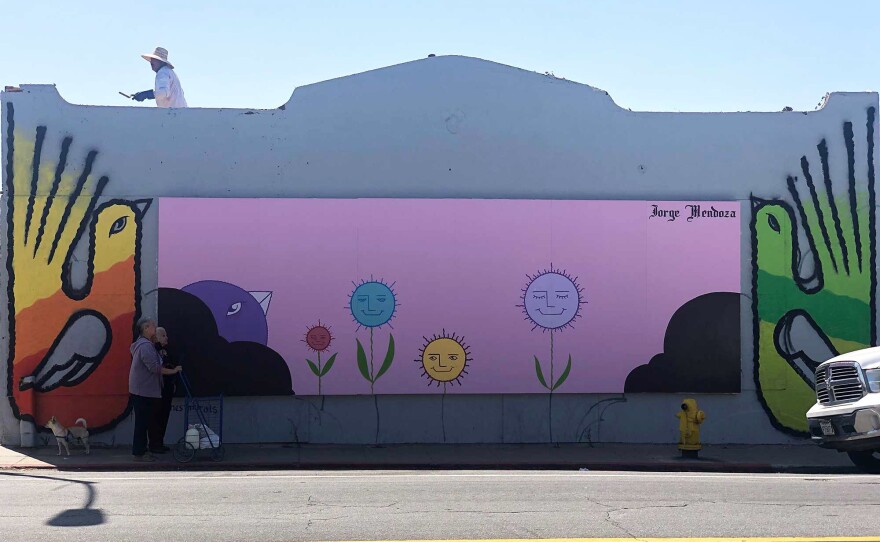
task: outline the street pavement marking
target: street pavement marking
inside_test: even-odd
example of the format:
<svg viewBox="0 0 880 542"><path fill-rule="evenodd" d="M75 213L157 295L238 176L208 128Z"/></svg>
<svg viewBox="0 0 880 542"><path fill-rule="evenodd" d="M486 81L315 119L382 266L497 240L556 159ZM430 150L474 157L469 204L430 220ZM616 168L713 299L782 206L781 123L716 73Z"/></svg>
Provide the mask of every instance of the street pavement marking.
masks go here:
<svg viewBox="0 0 880 542"><path fill-rule="evenodd" d="M628 538L563 538L541 539L469 539L447 540L425 540L385 541L381 542L635 542L691 542L695 541L710 542L875 542L880 541L880 537L731 537L721 537L711 538L701 537L677 538L634 537Z"/></svg>

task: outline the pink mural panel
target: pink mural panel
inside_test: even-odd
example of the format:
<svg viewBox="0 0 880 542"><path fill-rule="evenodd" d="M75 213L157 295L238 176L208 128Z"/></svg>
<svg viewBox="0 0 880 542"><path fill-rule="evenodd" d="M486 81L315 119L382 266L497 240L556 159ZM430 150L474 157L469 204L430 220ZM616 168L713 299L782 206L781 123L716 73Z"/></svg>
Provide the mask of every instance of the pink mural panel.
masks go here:
<svg viewBox="0 0 880 542"><path fill-rule="evenodd" d="M736 202L450 200L180 199L163 197L159 202L159 286L185 290L209 303L220 299L212 310L219 333L231 341L263 342L286 361L296 394L318 394L318 379L307 359L317 366L317 350L321 350L321 370L335 353L332 367L321 378L321 394L545 393L559 381L555 393L622 392L629 373L664 351L664 336L673 314L691 300L713 292L740 292L740 205ZM220 296L216 289L228 287L234 292L251 292L249 299ZM393 335L394 349L392 363L380 377L374 378L381 370ZM322 324L307 340L307 330ZM739 326L729 331L739 340Z"/></svg>

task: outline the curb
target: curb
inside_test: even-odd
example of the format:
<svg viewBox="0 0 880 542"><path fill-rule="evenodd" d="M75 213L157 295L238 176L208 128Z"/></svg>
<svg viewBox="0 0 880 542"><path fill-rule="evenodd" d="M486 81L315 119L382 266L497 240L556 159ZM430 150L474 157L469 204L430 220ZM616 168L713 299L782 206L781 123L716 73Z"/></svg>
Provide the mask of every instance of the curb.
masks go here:
<svg viewBox="0 0 880 542"><path fill-rule="evenodd" d="M191 463L160 462L147 464L141 463L106 463L63 465L39 465L17 464L0 465L0 471L7 470L101 471L135 472L150 471L256 471L299 470L304 471L333 470L435 470L448 471L471 470L520 470L593 471L664 472L743 473L839 474L857 474L861 471L853 467L827 466L775 465L764 463L714 463L670 462L605 462L569 464L561 463L467 464L399 463L323 463L273 462L217 462L200 461Z"/></svg>

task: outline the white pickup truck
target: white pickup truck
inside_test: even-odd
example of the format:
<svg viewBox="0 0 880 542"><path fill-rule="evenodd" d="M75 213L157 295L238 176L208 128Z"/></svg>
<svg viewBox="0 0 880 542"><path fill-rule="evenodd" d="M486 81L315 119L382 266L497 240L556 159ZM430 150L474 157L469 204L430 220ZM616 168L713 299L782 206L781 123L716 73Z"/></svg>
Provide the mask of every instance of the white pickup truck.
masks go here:
<svg viewBox="0 0 880 542"><path fill-rule="evenodd" d="M815 371L815 386L818 402L806 413L812 440L822 446L847 453L854 464L862 470L871 473L880 473L880 346L839 355L820 364Z"/></svg>

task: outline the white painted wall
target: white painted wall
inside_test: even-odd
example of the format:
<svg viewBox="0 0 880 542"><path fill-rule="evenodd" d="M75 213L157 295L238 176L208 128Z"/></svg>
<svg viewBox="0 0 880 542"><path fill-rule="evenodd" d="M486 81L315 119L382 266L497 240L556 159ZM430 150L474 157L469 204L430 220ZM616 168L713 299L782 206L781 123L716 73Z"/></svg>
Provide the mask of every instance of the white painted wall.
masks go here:
<svg viewBox="0 0 880 542"><path fill-rule="evenodd" d="M785 176L799 173L799 158L828 137L832 161L845 160L845 147L839 141L843 121L864 122L866 108L879 106L877 93L834 93L821 110L810 112L750 113L640 113L619 108L603 90L478 59L451 56L430 58L297 88L283 108L272 110L210 109L161 110L140 108L79 106L66 103L52 86L24 85L21 92L2 93L4 119L8 102L14 105L16 128L32 130L40 124L48 127L47 145L59 146L61 136L71 134L80 155L92 148L99 150L97 173L110 175L106 197L354 197L720 200L741 200L746 218L750 193L770 197L786 196ZM373 442L372 397L328 398L319 424L311 398L229 399L227 433L232 441ZM606 396L560 396L554 399L554 433L561 441L660 442L676 440L679 395L632 395L605 410L591 407ZM546 442L547 396L456 396L447 398L447 437L450 442ZM743 303L742 394L698 397L709 417L702 434L706 442L782 443L792 439L772 427L757 398L753 376L750 303ZM380 397L384 442L438 442L442 429L423 420L435 419L440 397ZM143 289L156 288L156 213L149 214L143 248ZM0 401L0 440L16 444L19 428L6 401ZM743 229L743 292L750 292L750 239ZM0 364L6 363L7 323L5 313L0 324ZM125 424L100 438L122 442L128 437ZM865 152L865 140L857 140L856 152ZM4 270L0 292L6 291ZM152 311L149 295L144 308Z"/></svg>

